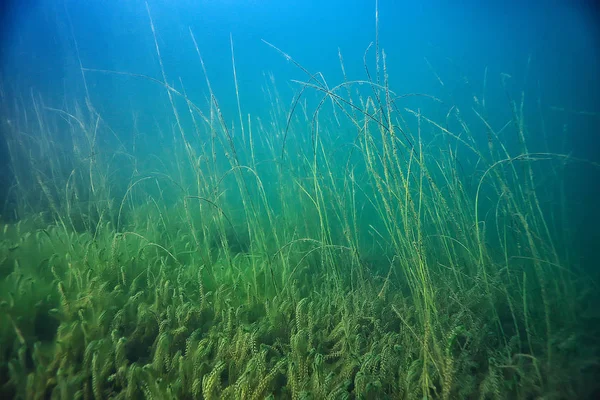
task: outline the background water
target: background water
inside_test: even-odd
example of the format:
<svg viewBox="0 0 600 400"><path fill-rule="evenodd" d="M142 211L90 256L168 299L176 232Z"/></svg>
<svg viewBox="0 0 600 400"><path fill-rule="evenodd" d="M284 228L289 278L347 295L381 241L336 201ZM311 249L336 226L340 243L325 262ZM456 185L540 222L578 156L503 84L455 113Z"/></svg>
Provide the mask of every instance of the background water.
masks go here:
<svg viewBox="0 0 600 400"><path fill-rule="evenodd" d="M510 74L510 90L524 91L530 144L537 151L548 150L590 160L600 161L599 127L600 79L600 26L597 9L590 3L577 1L523 2L462 2L426 1L379 1L379 47L385 51L390 88L397 93L427 93L452 104L470 106L474 96L487 101L491 125L504 123L511 114L500 74ZM234 45L242 113L265 118L270 105L264 90L272 76L285 101L291 101L296 86L290 80L306 80L306 75L261 40L268 41L287 53L313 73L321 71L331 86L342 81L338 50L343 56L348 79L366 79L363 57L369 44L375 41L375 3L371 1L226 1L149 1L168 81L184 87L191 101L206 105L207 87L189 31L195 35L214 92L227 119L237 122L237 107L232 69L230 39ZM15 104L6 99L25 99L37 92L48 106L60 108L85 95L79 62L83 67L137 73L160 79L160 71L145 3L141 1L116 2L42 1L3 2L1 26L0 70L4 102L3 109L7 120ZM87 72L88 91L95 108L122 141L130 141L134 128L146 135L158 135L156 126L168 127L172 117L164 91L145 80ZM566 170L567 192L576 207L570 216L579 248L589 264L595 264L594 245L600 242L599 178L597 169L578 164ZM2 193L6 193L12 181L5 153L2 158ZM539 121L538 98L544 110L544 129ZM366 61L374 74L374 48ZM557 107L562 111L546 112L550 107ZM436 75L445 83L441 87Z"/></svg>

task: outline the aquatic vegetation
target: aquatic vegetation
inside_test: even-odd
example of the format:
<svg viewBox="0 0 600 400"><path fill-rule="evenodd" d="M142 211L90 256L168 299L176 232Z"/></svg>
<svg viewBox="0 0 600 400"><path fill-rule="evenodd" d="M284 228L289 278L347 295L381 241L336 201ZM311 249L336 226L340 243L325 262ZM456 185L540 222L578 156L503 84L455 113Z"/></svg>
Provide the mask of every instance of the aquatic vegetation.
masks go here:
<svg viewBox="0 0 600 400"><path fill-rule="evenodd" d="M523 100L515 100L507 89L511 118L498 128L486 118L486 104L475 101L470 110L448 105L441 120L425 104L442 104L441 99L423 95L424 107L412 108L402 101L419 95L399 96L389 88L385 56L377 66L377 76L360 83L346 80L334 88L282 52L307 75L288 111L272 88L271 122L239 118L241 135L234 135L212 92L205 108L193 104L183 90L169 86L161 61L162 79L152 81L168 94L173 116L173 132L159 152L142 138L132 146L117 140L90 103L70 110L52 109L33 98L34 122L22 115L7 138L16 183L12 191L19 221L0 226L0 395L9 398L103 399L418 398L560 398L591 397L597 393L599 316L586 308L597 287L577 267L574 256L564 246L566 203L549 206L545 200L561 188L559 179L552 188L538 184L544 174L558 176L567 163L583 162L570 156L530 150ZM337 143L339 131L352 138L341 146ZM507 145L499 135L515 137L517 146Z"/></svg>

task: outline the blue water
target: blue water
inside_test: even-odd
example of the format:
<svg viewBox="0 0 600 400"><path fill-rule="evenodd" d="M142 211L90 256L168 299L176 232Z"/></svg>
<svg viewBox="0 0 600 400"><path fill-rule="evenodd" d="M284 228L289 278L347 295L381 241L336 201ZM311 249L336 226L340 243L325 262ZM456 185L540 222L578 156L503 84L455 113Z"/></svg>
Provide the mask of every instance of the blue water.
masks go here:
<svg viewBox="0 0 600 400"><path fill-rule="evenodd" d="M162 79L150 22L152 17L168 82L178 88L184 87L191 101L206 106L208 89L190 33L196 38L214 93L225 116L237 123L237 106L233 76L231 46L233 42L242 113L266 119L270 105L263 91L273 77L288 107L298 86L290 80L306 81L308 76L262 40L286 52L311 73L321 72L331 86L343 82L338 51L343 57L348 79L366 79L364 52L373 43L365 62L375 80L375 43L385 55L390 88L399 94L418 92L436 96L448 104L472 107L474 97L487 102L490 123L499 126L510 117L509 101L502 85L502 74L508 74L507 87L518 103L521 92L525 93L525 117L529 122L529 144L537 151L546 150L594 161L600 160L600 27L598 10L590 3L574 1L512 2L378 1L378 32L376 28L376 1L268 1L148 1L148 10L144 1L4 1L1 12L0 67L4 115L34 93L44 99L44 104L57 108L67 107L89 95L95 109L120 138L126 141L133 129L156 134L155 126L169 126L172 117L167 99L157 85L145 79L86 71L87 91L79 67L134 73ZM600 197L599 170L578 164L567 170L568 194L575 206L571 218L582 253L588 262L593 264L593 246L599 242L600 213L595 200ZM4 195L12 179L4 156L2 185ZM545 132L539 122L538 98L544 114Z"/></svg>

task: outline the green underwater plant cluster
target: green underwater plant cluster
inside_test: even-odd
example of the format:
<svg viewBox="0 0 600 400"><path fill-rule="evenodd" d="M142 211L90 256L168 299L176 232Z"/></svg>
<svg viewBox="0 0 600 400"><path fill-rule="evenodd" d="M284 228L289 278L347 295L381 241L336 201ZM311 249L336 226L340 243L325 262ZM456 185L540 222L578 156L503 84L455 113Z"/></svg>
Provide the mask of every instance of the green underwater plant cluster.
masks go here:
<svg viewBox="0 0 600 400"><path fill-rule="evenodd" d="M499 124L488 119L485 99L463 108L431 96L395 94L389 86L385 54L364 81L345 80L334 88L283 53L306 74L290 104L272 86L264 91L272 106L266 118L235 116L235 131L211 90L205 106L195 105L184 91L169 84L164 69L162 79L147 78L162 92L171 118L160 147L153 147L154 137L136 132L130 141L114 133L89 100L68 109L55 109L34 96L11 126L6 137L15 180L9 197L17 219L0 224L0 397L24 399L477 399L592 398L598 394L600 315L595 309L597 286L576 264L577 257L569 248L568 207L560 177L568 164L582 162L569 155L530 151L524 92L514 98L507 84L509 118ZM83 69L86 74L124 74ZM428 110L444 108L443 119Z"/></svg>

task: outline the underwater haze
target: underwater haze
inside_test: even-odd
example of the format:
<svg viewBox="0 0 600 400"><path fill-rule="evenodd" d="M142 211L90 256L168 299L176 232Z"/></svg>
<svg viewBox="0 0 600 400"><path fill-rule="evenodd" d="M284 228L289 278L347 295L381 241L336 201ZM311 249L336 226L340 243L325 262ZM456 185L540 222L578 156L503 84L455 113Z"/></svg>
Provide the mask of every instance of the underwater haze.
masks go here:
<svg viewBox="0 0 600 400"><path fill-rule="evenodd" d="M5 1L0 7L0 397L20 399L593 399L600 398L600 261L600 13L592 2L326 0L78 1Z"/></svg>

